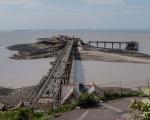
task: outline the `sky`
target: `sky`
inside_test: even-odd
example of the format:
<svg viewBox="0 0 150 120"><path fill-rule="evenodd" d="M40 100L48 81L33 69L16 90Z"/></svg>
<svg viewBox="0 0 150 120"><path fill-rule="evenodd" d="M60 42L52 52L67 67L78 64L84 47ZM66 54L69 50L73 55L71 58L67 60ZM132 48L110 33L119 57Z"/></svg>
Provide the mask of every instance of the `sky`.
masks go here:
<svg viewBox="0 0 150 120"><path fill-rule="evenodd" d="M150 29L150 0L0 0L0 29L3 30L26 29Z"/></svg>

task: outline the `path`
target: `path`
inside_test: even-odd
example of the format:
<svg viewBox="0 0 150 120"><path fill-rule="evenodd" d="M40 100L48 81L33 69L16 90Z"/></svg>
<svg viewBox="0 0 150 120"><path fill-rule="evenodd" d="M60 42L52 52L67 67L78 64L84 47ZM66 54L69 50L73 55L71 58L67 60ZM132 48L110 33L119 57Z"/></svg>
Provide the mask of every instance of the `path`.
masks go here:
<svg viewBox="0 0 150 120"><path fill-rule="evenodd" d="M114 100L110 101L106 103L102 103L100 107L88 109L76 109L74 110L63 114L59 117L54 119L55 120L126 120L130 117L128 113L129 113L129 109L130 103L132 99L137 99L136 98L131 98L133 97L129 98L126 98Z"/></svg>

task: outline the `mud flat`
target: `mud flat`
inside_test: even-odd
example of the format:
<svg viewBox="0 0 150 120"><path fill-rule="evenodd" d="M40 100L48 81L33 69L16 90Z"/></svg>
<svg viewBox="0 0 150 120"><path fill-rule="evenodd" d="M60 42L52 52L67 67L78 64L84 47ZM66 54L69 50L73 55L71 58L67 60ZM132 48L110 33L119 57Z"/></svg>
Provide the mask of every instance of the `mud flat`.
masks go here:
<svg viewBox="0 0 150 120"><path fill-rule="evenodd" d="M129 51L125 50L119 50L115 49L117 50L105 49L91 48L88 46L83 46L83 49L81 50L79 50L79 56L80 60L93 60L97 61L112 62L119 62L136 63L141 63L150 64L150 55L142 53Z"/></svg>
<svg viewBox="0 0 150 120"><path fill-rule="evenodd" d="M13 56L9 58L13 59L32 59L45 58L50 57L54 57L61 51L54 52L50 52L48 48L47 50L48 45L43 44L39 43L30 43L26 44L19 44L11 46L6 47L10 50L17 51L18 51L18 53L13 55Z"/></svg>
<svg viewBox="0 0 150 120"><path fill-rule="evenodd" d="M137 57L133 57L121 55L118 55L113 53L109 53L97 51L82 51L81 53L80 51L80 56L81 60L94 60L98 61L111 62L121 62L136 63L141 63L150 64L150 58L144 57L146 58L142 57L142 58Z"/></svg>

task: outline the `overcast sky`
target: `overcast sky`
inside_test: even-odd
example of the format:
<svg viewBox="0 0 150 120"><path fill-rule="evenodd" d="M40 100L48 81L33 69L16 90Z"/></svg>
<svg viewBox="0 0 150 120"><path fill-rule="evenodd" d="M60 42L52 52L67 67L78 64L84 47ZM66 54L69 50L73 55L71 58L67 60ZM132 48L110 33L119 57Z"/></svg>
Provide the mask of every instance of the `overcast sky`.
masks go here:
<svg viewBox="0 0 150 120"><path fill-rule="evenodd" d="M0 29L56 29L109 29L118 28L123 29L121 28L143 29L150 29L150 0L0 0Z"/></svg>

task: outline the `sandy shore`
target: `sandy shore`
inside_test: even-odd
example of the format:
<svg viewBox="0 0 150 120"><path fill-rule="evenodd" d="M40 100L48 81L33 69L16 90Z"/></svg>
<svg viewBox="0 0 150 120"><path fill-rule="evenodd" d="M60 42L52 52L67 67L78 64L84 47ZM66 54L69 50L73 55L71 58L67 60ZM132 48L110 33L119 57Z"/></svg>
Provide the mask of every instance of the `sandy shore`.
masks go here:
<svg viewBox="0 0 150 120"><path fill-rule="evenodd" d="M80 51L80 56L81 60L94 60L98 61L113 62L121 62L136 63L141 63L150 64L150 59L148 58L141 57L143 58L141 58L128 56L115 54L113 53L109 53L98 51Z"/></svg>

